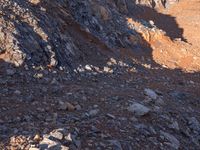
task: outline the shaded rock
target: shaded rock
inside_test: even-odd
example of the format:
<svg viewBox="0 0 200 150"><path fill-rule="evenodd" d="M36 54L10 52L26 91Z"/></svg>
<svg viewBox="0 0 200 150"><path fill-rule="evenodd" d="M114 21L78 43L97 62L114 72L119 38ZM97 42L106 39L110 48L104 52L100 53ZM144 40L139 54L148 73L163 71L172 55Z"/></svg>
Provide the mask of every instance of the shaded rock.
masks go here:
<svg viewBox="0 0 200 150"><path fill-rule="evenodd" d="M171 143L167 143L168 145L176 149L179 149L180 145L180 142L176 139L177 138L172 135L163 131L160 132L161 134L164 138L165 139L169 141Z"/></svg>
<svg viewBox="0 0 200 150"><path fill-rule="evenodd" d="M114 150L123 150L122 147L121 143L117 140L109 140L110 143L114 146Z"/></svg>
<svg viewBox="0 0 200 150"><path fill-rule="evenodd" d="M74 111L76 108L75 106L68 102L63 102L61 101L59 102L60 106L59 108L62 110Z"/></svg>
<svg viewBox="0 0 200 150"><path fill-rule="evenodd" d="M154 91L151 89L146 89L144 90L145 94L146 95L151 98L151 99L156 100L158 96L155 91Z"/></svg>
<svg viewBox="0 0 200 150"><path fill-rule="evenodd" d="M148 114L150 111L151 110L147 107L143 105L138 103L135 103L131 105L127 108L128 110L129 111L133 113L137 116L142 116Z"/></svg>
<svg viewBox="0 0 200 150"><path fill-rule="evenodd" d="M60 147L60 143L59 143L55 141L51 140L50 139L45 137L46 138L42 138L44 139L39 143L39 148L42 149L47 149L51 147L56 147L54 146L59 147Z"/></svg>
<svg viewBox="0 0 200 150"><path fill-rule="evenodd" d="M170 92L170 95L176 100L184 100L189 96L185 93L180 91L172 91L174 92Z"/></svg>
<svg viewBox="0 0 200 150"><path fill-rule="evenodd" d="M57 130L54 131L50 133L51 137L48 138L51 138L52 137L56 139L61 140L64 138L64 135L60 132Z"/></svg>
<svg viewBox="0 0 200 150"><path fill-rule="evenodd" d="M177 121L173 121L172 124L169 125L169 128L177 130L177 131L180 130L179 125Z"/></svg>
<svg viewBox="0 0 200 150"><path fill-rule="evenodd" d="M21 91L17 90L16 91L15 89L14 94L19 95L21 95Z"/></svg>
<svg viewBox="0 0 200 150"><path fill-rule="evenodd" d="M16 72L16 70L12 69L7 69L6 71L7 75L10 75L11 76L15 74Z"/></svg>
<svg viewBox="0 0 200 150"><path fill-rule="evenodd" d="M200 124L198 120L194 117L192 117L188 119L188 124L191 130L194 132L198 133L200 136Z"/></svg>
<svg viewBox="0 0 200 150"><path fill-rule="evenodd" d="M117 118L113 115L108 113L109 114L106 114L107 117L113 119Z"/></svg>
<svg viewBox="0 0 200 150"><path fill-rule="evenodd" d="M90 110L88 114L89 114L90 117L94 117L95 116L99 113L99 109L92 109L94 110Z"/></svg>

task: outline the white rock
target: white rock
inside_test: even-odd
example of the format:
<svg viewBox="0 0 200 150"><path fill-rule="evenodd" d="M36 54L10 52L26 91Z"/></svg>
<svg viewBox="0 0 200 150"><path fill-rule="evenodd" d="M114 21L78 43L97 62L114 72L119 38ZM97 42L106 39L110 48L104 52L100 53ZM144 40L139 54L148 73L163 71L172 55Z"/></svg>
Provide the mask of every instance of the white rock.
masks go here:
<svg viewBox="0 0 200 150"><path fill-rule="evenodd" d="M92 69L90 65L86 65L85 68L87 70L91 71Z"/></svg>
<svg viewBox="0 0 200 150"><path fill-rule="evenodd" d="M64 136L63 135L62 133L56 130L52 132L51 131L50 135L55 138L61 140L62 140Z"/></svg>
<svg viewBox="0 0 200 150"><path fill-rule="evenodd" d="M138 103L135 103L133 104L128 107L128 111L132 112L133 113L137 116L142 116L150 112L150 109L147 107L143 105Z"/></svg>
<svg viewBox="0 0 200 150"><path fill-rule="evenodd" d="M39 148L29 148L29 150L39 150Z"/></svg>

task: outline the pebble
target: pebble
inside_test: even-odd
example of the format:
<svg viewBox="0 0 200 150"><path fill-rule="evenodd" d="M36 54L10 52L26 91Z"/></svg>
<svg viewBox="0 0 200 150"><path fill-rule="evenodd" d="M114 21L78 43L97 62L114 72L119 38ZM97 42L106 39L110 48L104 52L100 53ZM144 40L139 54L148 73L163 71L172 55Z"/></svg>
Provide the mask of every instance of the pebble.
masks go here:
<svg viewBox="0 0 200 150"><path fill-rule="evenodd" d="M131 105L127 108L128 110L128 111L133 113L137 116L142 116L148 114L150 111L151 110L147 107L143 105L138 103L135 103Z"/></svg>
<svg viewBox="0 0 200 150"><path fill-rule="evenodd" d="M75 106L68 102L63 102L61 101L59 102L60 106L59 108L62 110L74 111L76 108Z"/></svg>
<svg viewBox="0 0 200 150"><path fill-rule="evenodd" d="M144 89L145 95L146 95L151 98L151 99L156 100L158 96L155 91L154 91L151 89L146 88L145 91Z"/></svg>
<svg viewBox="0 0 200 150"><path fill-rule="evenodd" d="M62 140L64 137L64 135L60 132L57 130L53 131L49 134L54 138L60 140ZM50 138L51 138L51 137L50 136Z"/></svg>
<svg viewBox="0 0 200 150"><path fill-rule="evenodd" d="M164 138L165 139L169 141L171 143L167 143L167 144L175 149L179 149L180 145L180 142L176 139L177 138L173 136L173 135L163 131L160 132L161 134Z"/></svg>
<svg viewBox="0 0 200 150"><path fill-rule="evenodd" d="M34 138L32 139L37 142L38 142L42 139L39 134L36 134Z"/></svg>
<svg viewBox="0 0 200 150"><path fill-rule="evenodd" d="M94 117L95 116L99 113L99 109L92 109L94 110L90 110L88 114L89 114L90 117Z"/></svg>
<svg viewBox="0 0 200 150"><path fill-rule="evenodd" d="M109 140L109 142L113 145L115 150L123 150L122 147L121 143L117 140Z"/></svg>
<svg viewBox="0 0 200 150"><path fill-rule="evenodd" d="M169 128L179 131L180 130L179 125L177 121L173 121L172 124L169 125Z"/></svg>
<svg viewBox="0 0 200 150"><path fill-rule="evenodd" d="M21 91L17 90L16 91L15 89L14 94L19 95L21 95Z"/></svg>
<svg viewBox="0 0 200 150"><path fill-rule="evenodd" d="M6 71L7 75L11 76L15 74L16 72L16 70L12 69L7 69Z"/></svg>
<svg viewBox="0 0 200 150"><path fill-rule="evenodd" d="M107 117L113 119L117 118L113 115L108 113L109 114L106 114Z"/></svg>
<svg viewBox="0 0 200 150"><path fill-rule="evenodd" d="M190 128L193 132L197 132L200 133L200 124L198 120L194 117L192 117L188 119L188 124Z"/></svg>

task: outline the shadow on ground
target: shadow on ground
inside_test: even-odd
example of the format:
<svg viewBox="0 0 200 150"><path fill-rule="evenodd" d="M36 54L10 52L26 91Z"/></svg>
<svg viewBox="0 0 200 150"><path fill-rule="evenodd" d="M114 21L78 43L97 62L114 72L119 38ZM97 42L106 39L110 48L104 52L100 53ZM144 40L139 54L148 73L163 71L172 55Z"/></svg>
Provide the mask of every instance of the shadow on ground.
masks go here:
<svg viewBox="0 0 200 150"><path fill-rule="evenodd" d="M161 13L155 10L145 6L139 6L139 5L135 8L136 9L129 12L131 12L130 14L133 18L138 19L147 20L145 21L150 21L150 20L154 22L155 26L164 31L168 37L170 37L172 40L180 38L183 41L187 42L187 38L186 40L183 36L184 29L179 26L176 21L176 18L172 16L164 14ZM134 13L134 11L136 11L139 13Z"/></svg>

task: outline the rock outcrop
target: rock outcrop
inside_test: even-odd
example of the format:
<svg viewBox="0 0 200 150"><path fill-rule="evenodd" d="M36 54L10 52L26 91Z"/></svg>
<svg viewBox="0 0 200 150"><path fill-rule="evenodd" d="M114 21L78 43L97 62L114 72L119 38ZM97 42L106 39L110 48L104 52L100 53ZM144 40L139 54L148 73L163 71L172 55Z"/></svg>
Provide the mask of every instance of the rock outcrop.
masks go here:
<svg viewBox="0 0 200 150"><path fill-rule="evenodd" d="M131 48L140 47L146 47L145 42L139 33L134 28L130 29L127 24L127 17L135 17L131 14L138 14L142 11L142 7L156 7L165 6L175 1L173 0L164 1L160 0L138 0L134 1L130 0L119 0L115 1L111 0L107 1L100 1L96 0L94 1L84 0L80 1L74 0L69 1L65 0L60 1L32 0L27 1L23 0L1 0L0 3L0 53L3 54L6 61L13 63L17 66L23 65L34 65L63 66L72 69L76 68L80 65L99 58L94 56L106 55L102 51L107 51L111 49ZM151 25L143 20L139 21L150 27Z"/></svg>

